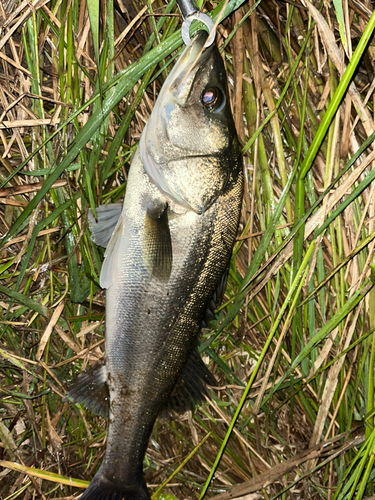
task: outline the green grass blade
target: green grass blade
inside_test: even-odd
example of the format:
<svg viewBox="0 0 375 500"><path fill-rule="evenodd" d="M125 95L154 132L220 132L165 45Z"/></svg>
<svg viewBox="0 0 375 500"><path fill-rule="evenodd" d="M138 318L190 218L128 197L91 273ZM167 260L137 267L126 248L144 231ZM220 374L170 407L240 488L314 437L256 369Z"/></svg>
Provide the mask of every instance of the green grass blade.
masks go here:
<svg viewBox="0 0 375 500"><path fill-rule="evenodd" d="M311 167L317 153L325 136L327 131L348 87L365 49L372 34L375 28L375 11L372 15L368 24L344 73L342 77L335 93L324 116L319 128L306 155L301 167L301 178L304 178Z"/></svg>

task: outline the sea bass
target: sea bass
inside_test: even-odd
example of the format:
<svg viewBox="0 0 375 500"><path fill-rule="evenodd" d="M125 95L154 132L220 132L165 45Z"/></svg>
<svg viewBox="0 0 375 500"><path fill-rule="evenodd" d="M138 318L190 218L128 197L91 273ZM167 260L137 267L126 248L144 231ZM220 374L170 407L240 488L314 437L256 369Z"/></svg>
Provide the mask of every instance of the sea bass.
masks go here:
<svg viewBox="0 0 375 500"><path fill-rule="evenodd" d="M123 208L120 215L118 206L99 207L97 225L92 219L93 240L107 247L100 280L101 287L106 288L106 316L105 363L80 375L68 396L97 413L110 413L106 452L100 468L81 498L85 500L150 500L141 467L155 419L165 407L181 406L188 396L198 400L205 392L204 384L212 380L197 351L197 340L201 322L229 262L238 226L243 188L242 158L231 111L224 65L216 45L203 49L208 34L200 31L185 50L165 81L144 131L130 169ZM109 399L109 406L103 405L103 399Z"/></svg>

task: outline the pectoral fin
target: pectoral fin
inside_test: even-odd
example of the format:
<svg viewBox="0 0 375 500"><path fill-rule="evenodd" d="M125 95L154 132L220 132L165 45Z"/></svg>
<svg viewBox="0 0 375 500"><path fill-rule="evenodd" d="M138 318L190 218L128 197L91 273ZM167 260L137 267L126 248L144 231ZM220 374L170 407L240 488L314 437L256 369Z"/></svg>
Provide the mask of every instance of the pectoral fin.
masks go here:
<svg viewBox="0 0 375 500"><path fill-rule="evenodd" d="M168 219L168 207L166 203L160 208L147 208L144 225L144 239L143 244L144 260L148 269L152 276L163 281L168 281L171 273L173 257L172 254L172 245Z"/></svg>

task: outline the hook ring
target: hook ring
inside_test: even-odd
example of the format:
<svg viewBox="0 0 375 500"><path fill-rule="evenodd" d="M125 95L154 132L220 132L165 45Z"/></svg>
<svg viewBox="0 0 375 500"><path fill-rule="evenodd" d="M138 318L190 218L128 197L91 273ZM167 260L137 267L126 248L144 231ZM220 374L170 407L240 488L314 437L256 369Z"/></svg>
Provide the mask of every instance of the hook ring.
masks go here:
<svg viewBox="0 0 375 500"><path fill-rule="evenodd" d="M183 41L187 46L190 42L190 27L193 21L193 20L197 20L203 23L207 27L209 32L209 36L205 44L205 48L213 44L216 35L216 31L214 23L210 17L206 14L198 11L191 14L184 19L181 29L181 33Z"/></svg>

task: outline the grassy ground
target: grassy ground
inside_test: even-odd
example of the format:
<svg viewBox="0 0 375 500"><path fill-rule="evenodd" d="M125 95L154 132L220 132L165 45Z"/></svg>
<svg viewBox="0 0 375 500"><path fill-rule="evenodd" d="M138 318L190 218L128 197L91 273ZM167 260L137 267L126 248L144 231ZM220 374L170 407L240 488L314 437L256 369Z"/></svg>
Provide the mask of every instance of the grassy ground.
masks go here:
<svg viewBox="0 0 375 500"><path fill-rule="evenodd" d="M166 480L164 491L181 500L203 497L257 499L349 499L374 498L375 431L374 426L375 292L371 272L375 242L374 141L374 22L371 1L345 0L338 4L264 0L258 5L231 1L227 4L208 2L203 6L215 17L224 9L225 21L219 26L217 40L226 62L237 129L244 148L245 189L241 222L225 298L217 319L202 335L202 354L221 384L219 396L190 413L157 422L145 461L146 480L155 494ZM97 469L105 451L106 421L61 400L72 378L104 354L104 296L97 283L103 254L91 241L86 224L88 207L122 199L126 185L127 167L160 88L182 43L179 30L181 22L175 3L98 2L70 0L24 2L0 1L0 235L0 499L75 498Z"/></svg>

